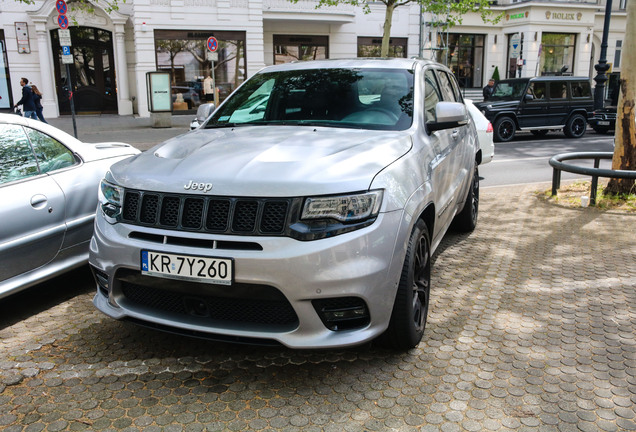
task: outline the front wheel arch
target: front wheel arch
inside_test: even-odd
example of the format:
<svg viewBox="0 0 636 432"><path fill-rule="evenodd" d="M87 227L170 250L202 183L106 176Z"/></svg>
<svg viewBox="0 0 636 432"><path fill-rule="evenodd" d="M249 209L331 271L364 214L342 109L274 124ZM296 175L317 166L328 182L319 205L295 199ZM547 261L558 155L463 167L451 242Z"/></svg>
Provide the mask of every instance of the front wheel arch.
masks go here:
<svg viewBox="0 0 636 432"><path fill-rule="evenodd" d="M407 246L407 252L404 260L388 328L377 340L381 345L395 350L408 350L418 345L422 338L426 325L430 300L431 249L430 231L424 220L420 218L416 222L409 236Z"/></svg>

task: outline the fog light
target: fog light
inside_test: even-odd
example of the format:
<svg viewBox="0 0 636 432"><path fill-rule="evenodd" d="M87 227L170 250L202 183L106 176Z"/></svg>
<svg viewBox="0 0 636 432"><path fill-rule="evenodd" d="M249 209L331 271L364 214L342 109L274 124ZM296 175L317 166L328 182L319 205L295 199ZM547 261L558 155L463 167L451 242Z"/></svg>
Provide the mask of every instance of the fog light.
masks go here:
<svg viewBox="0 0 636 432"><path fill-rule="evenodd" d="M109 290L108 275L104 272L96 268L91 266L92 271L99 290L101 294L108 298L109 294Z"/></svg>
<svg viewBox="0 0 636 432"><path fill-rule="evenodd" d="M370 318L366 304L362 299L354 297L338 298L315 300L312 303L315 309L325 326L333 331L337 331L363 327L369 324Z"/></svg>

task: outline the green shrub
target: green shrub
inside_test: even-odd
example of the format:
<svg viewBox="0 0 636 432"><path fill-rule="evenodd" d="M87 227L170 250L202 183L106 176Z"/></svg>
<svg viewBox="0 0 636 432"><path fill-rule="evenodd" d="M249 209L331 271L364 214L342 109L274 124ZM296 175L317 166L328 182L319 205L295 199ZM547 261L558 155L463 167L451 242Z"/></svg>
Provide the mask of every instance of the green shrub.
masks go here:
<svg viewBox="0 0 636 432"><path fill-rule="evenodd" d="M498 71L498 66L496 66L493 73L492 78L493 80L498 81L500 80L499 69Z"/></svg>

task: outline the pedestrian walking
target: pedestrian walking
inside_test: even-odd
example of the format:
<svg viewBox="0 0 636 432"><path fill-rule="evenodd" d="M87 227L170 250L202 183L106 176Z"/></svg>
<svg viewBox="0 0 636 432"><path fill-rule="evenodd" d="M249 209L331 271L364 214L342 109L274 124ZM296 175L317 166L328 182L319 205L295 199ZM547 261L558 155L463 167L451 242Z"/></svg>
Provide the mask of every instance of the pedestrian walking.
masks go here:
<svg viewBox="0 0 636 432"><path fill-rule="evenodd" d="M31 84L31 88L33 93L33 97L36 110L36 114L39 120L45 123L47 123L43 116L43 107L41 103L42 95L42 94L39 90L36 85Z"/></svg>
<svg viewBox="0 0 636 432"><path fill-rule="evenodd" d="M14 106L16 109L19 105L23 105L24 117L35 119L37 120L36 108L35 103L33 97L33 92L31 88L28 84L28 79L23 77L20 81L20 85L22 86L22 98Z"/></svg>

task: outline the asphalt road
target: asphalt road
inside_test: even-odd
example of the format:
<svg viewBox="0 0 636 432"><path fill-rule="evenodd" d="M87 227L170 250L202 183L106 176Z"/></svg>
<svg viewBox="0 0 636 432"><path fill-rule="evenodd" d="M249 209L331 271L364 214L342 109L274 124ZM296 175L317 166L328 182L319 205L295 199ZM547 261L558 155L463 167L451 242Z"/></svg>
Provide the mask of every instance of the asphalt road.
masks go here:
<svg viewBox="0 0 636 432"><path fill-rule="evenodd" d="M567 139L562 133L552 132L540 139L529 133L521 133L510 143L495 143L495 156L493 161L480 167L481 187L515 185L551 182L553 169L549 164L549 159L557 154L573 152L612 152L614 136L597 134L590 129L581 139ZM577 174L563 173L562 180L585 178ZM593 161L578 162L571 161L577 165L593 167ZM601 163L601 168L610 168L609 161Z"/></svg>

